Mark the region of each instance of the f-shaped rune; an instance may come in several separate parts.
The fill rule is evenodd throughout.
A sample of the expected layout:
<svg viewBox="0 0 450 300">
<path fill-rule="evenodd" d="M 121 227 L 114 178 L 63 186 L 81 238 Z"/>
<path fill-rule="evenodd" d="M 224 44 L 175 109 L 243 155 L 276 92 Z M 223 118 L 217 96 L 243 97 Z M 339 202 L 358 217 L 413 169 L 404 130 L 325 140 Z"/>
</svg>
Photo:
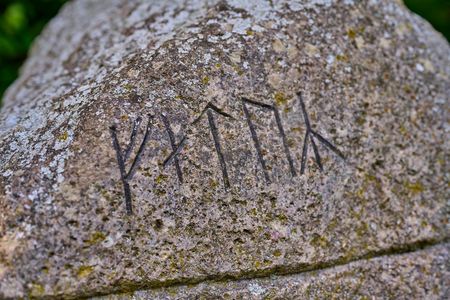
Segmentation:
<svg viewBox="0 0 450 300">
<path fill-rule="evenodd" d="M 312 129 L 310 123 L 309 118 L 303 99 L 301 92 L 297 94 L 299 99 L 301 108 L 303 113 L 304 120 L 306 127 L 306 131 L 304 139 L 304 143 L 302 152 L 301 167 L 301 174 L 304 174 L 305 170 L 308 151 L 308 141 L 310 141 L 313 148 L 314 153 L 316 162 L 320 170 L 323 171 L 323 167 L 321 159 L 317 145 L 315 141 L 315 137 L 321 143 L 338 155 L 341 158 L 345 159 L 344 154 L 339 150 L 330 142 L 321 135 Z"/>
<path fill-rule="evenodd" d="M 232 116 L 224 112 L 214 105 L 210 103 L 208 103 L 197 119 L 192 123 L 194 124 L 198 122 L 206 111 L 207 114 L 209 127 L 210 127 L 210 131 L 213 138 L 215 148 L 219 161 L 222 173 L 223 182 L 226 189 L 230 187 L 230 183 L 228 175 L 227 167 L 221 146 L 219 132 L 216 125 L 214 114 L 220 115 L 229 118 L 234 119 Z"/>
<path fill-rule="evenodd" d="M 137 153 L 134 158 L 128 171 L 126 171 L 126 164 L 134 148 L 136 142 L 137 134 L 139 130 L 142 120 L 139 116 L 134 122 L 129 143 L 125 150 L 122 150 L 117 136 L 117 129 L 116 125 L 111 126 L 110 130 L 113 142 L 113 146 L 115 150 L 120 172 L 122 182 L 124 191 L 125 202 L 127 214 L 129 215 L 133 214 L 131 189 L 129 184 L 135 172 L 145 148 L 145 146 L 149 138 L 151 117 L 149 115 L 146 130 L 144 136 Z"/>
</svg>

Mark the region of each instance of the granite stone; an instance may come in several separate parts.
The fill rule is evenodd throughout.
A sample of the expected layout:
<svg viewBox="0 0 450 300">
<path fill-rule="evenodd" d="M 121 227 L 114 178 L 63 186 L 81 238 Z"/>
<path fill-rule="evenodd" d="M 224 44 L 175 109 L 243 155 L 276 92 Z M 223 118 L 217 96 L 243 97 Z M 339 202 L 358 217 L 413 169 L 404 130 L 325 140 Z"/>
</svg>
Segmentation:
<svg viewBox="0 0 450 300">
<path fill-rule="evenodd" d="M 292 282 L 275 294 L 303 293 L 312 285 L 311 294 L 324 299 L 337 288 L 337 298 L 346 297 L 345 288 L 357 294 L 358 285 L 367 290 L 360 296 L 382 298 L 390 291 L 401 298 L 425 295 L 441 298 L 448 289 L 448 262 L 449 220 L 449 140 L 450 45 L 422 19 L 408 11 L 400 1 L 388 0 L 290 0 L 177 0 L 173 1 L 113 0 L 108 1 L 78 0 L 69 2 L 38 38 L 18 79 L 6 93 L 0 115 L 0 298 L 76 298 L 225 281 L 232 283 L 216 291 L 237 287 L 230 295 L 246 298 L 239 280 L 255 282 L 254 293 L 271 290 L 277 283 Z M 273 279 L 288 274 L 302 274 L 288 279 Z M 390 277 L 395 277 L 390 288 L 382 289 Z M 172 294 L 160 297 L 176 300 L 178 291 Z M 406 266 L 395 255 L 405 255 Z M 352 277 L 351 272 L 361 269 L 362 274 Z"/>
</svg>

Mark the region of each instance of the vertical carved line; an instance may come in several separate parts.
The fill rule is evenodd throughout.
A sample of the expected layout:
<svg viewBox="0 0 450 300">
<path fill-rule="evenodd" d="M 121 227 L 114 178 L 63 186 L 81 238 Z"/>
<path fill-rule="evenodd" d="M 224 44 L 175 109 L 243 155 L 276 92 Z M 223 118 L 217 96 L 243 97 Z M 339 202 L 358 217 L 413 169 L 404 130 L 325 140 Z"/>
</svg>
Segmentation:
<svg viewBox="0 0 450 300">
<path fill-rule="evenodd" d="M 301 165 L 301 169 L 300 173 L 303 175 L 305 172 L 306 164 L 308 149 L 308 145 L 309 131 L 307 130 L 305 135 L 303 148 L 302 152 Z"/>
<path fill-rule="evenodd" d="M 213 114 L 210 109 L 209 111 L 208 109 L 207 113 L 210 130 L 213 137 L 215 147 L 216 151 L 220 164 L 223 177 L 223 181 L 225 188 L 229 188 L 230 184 L 228 174 L 224 157 L 221 149 L 220 140 L 217 127 L 216 126 Z"/>
<path fill-rule="evenodd" d="M 283 143 L 284 149 L 289 165 L 290 172 L 293 178 L 294 176 L 295 178 L 296 174 L 293 159 L 292 159 L 288 144 L 286 135 L 283 128 L 281 119 L 277 108 L 274 105 L 273 109 L 278 129 Z"/>
<path fill-rule="evenodd" d="M 267 170 L 265 161 L 263 157 L 260 143 L 255 130 L 253 122 L 252 122 L 250 114 L 247 108 L 245 103 L 246 99 L 243 99 L 242 104 L 243 109 L 251 135 L 254 145 L 256 149 L 257 155 L 259 162 L 261 165 L 265 179 L 267 183 L 270 183 L 270 179 Z"/>
<path fill-rule="evenodd" d="M 123 184 L 125 200 L 127 214 L 130 215 L 132 214 L 132 204 L 131 193 L 129 185 L 127 181 L 126 173 L 125 168 L 125 163 L 123 159 L 121 148 L 117 137 L 116 126 L 111 126 L 110 129 L 113 141 L 113 146 L 115 150 L 120 172 L 122 184 Z"/>
</svg>

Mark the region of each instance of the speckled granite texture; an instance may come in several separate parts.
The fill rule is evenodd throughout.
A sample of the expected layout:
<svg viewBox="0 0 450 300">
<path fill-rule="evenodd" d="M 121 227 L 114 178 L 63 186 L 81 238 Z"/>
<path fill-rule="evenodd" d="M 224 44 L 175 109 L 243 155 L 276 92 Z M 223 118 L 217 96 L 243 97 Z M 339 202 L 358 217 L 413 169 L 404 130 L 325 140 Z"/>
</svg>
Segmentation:
<svg viewBox="0 0 450 300">
<path fill-rule="evenodd" d="M 448 274 L 449 208 L 449 144 L 450 45 L 425 22 L 394 0 L 222 1 L 77 0 L 66 5 L 38 39 L 18 81 L 7 92 L 0 115 L 0 298 L 77 298 L 144 290 L 159 291 L 162 298 L 175 299 L 190 284 L 200 284 L 185 297 L 200 298 L 203 285 L 224 280 L 232 298 L 246 297 L 240 281 L 253 278 L 261 289 L 269 292 L 277 283 L 290 282 L 278 295 L 302 293 L 308 298 L 346 297 L 345 288 L 359 296 L 358 284 L 384 298 L 390 291 L 401 298 L 419 298 L 423 295 L 445 299 Z M 390 286 L 383 290 L 384 275 L 395 277 Z M 179 286 L 173 293 L 164 294 L 164 288 Z M 307 297 L 307 285 L 318 287 Z M 272 281 L 270 275 L 291 276 Z M 406 266 L 394 254 L 405 255 Z M 399 267 L 390 272 L 389 262 Z M 363 273 L 353 278 L 352 269 Z M 317 276 L 325 276 L 322 286 Z"/>
<path fill-rule="evenodd" d="M 95 298 L 95 300 L 150 299 L 156 300 L 165 299 L 259 299 L 271 300 L 278 299 L 385 299 L 448 299 L 450 295 L 449 291 L 450 283 L 450 263 L 448 259 L 449 255 L 450 244 L 431 247 L 425 250 L 401 255 L 381 256 L 373 259 L 356 261 L 345 265 L 330 268 L 296 275 L 272 276 L 248 280 L 226 281 L 217 282 L 209 281 L 195 284 L 128 293 Z"/>
</svg>

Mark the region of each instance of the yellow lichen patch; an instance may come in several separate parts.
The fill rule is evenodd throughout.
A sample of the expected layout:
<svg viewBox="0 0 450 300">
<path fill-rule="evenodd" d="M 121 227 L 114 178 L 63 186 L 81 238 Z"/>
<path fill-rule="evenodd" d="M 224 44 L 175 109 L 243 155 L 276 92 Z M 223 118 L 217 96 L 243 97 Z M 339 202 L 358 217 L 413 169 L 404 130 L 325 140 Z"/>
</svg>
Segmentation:
<svg viewBox="0 0 450 300">
<path fill-rule="evenodd" d="M 77 271 L 77 277 L 80 279 L 88 277 L 92 272 L 93 272 L 94 268 L 93 266 L 80 266 Z"/>
<path fill-rule="evenodd" d="M 348 28 L 347 34 L 349 38 L 354 39 L 356 38 L 356 31 L 351 28 L 349 30 Z"/>
<path fill-rule="evenodd" d="M 134 87 L 130 84 L 126 84 L 123 86 L 125 90 L 130 91 L 134 89 Z"/>
<path fill-rule="evenodd" d="M 360 116 L 356 118 L 356 122 L 359 126 L 363 126 L 365 124 L 366 120 L 364 116 Z"/>
<path fill-rule="evenodd" d="M 283 94 L 285 93 L 280 92 L 276 92 L 274 96 L 275 102 L 277 106 L 281 106 L 286 104 L 287 102 L 287 97 Z"/>
<path fill-rule="evenodd" d="M 241 76 L 245 73 L 244 72 L 240 67 L 239 65 L 235 64 L 233 64 L 232 67 L 235 72 L 240 76 Z"/>
<path fill-rule="evenodd" d="M 336 57 L 337 61 L 346 62 L 349 60 L 348 56 L 344 54 L 338 54 Z"/>
<path fill-rule="evenodd" d="M 209 77 L 206 76 L 202 78 L 202 82 L 205 86 L 206 85 L 208 84 L 210 80 Z"/>
<path fill-rule="evenodd" d="M 332 231 L 337 227 L 338 223 L 339 222 L 335 219 L 331 219 L 333 220 L 330 220 L 329 224 L 328 222 L 327 230 Z"/>
<path fill-rule="evenodd" d="M 219 185 L 218 181 L 214 180 L 215 179 L 210 179 L 209 181 L 209 185 L 211 188 L 215 188 Z"/>
<path fill-rule="evenodd" d="M 105 234 L 104 234 L 101 232 L 96 231 L 96 232 L 93 233 L 87 242 L 87 243 L 92 245 L 101 242 L 106 238 Z"/>
<path fill-rule="evenodd" d="M 160 174 L 155 180 L 155 181 L 157 184 L 161 184 L 163 182 L 167 180 L 168 176 L 163 174 Z"/>
<path fill-rule="evenodd" d="M 40 284 L 32 284 L 31 287 L 31 292 L 30 290 L 31 297 L 38 297 L 43 296 L 45 292 L 45 287 Z"/>
<path fill-rule="evenodd" d="M 253 36 L 254 34 L 255 33 L 251 30 L 250 29 L 246 30 L 246 35 L 249 36 Z"/>
<path fill-rule="evenodd" d="M 294 139 L 289 138 L 287 141 L 288 146 L 291 147 L 295 147 L 297 145 L 297 141 Z"/>
<path fill-rule="evenodd" d="M 358 237 L 363 237 L 368 233 L 369 229 L 368 225 L 367 224 L 367 223 L 362 222 L 361 225 L 356 228 L 355 231 Z"/>
<path fill-rule="evenodd" d="M 281 251 L 277 249 L 277 250 L 274 251 L 273 254 L 275 257 L 279 257 L 283 254 L 282 253 Z"/>
<path fill-rule="evenodd" d="M 303 133 L 304 129 L 303 131 L 303 128 L 299 127 L 295 127 L 291 128 L 291 130 L 292 132 Z"/>
<path fill-rule="evenodd" d="M 423 185 L 419 182 L 414 182 L 416 183 L 410 182 L 405 182 L 404 186 L 413 194 L 418 194 L 424 191 L 424 189 Z"/>
<path fill-rule="evenodd" d="M 66 141 L 68 137 L 68 132 L 66 131 L 62 133 L 58 138 L 58 140 L 62 141 Z"/>
<path fill-rule="evenodd" d="M 326 248 L 329 244 L 328 240 L 325 237 L 315 234 L 310 243 L 315 247 L 317 247 Z"/>
<path fill-rule="evenodd" d="M 400 125 L 399 129 L 400 133 L 404 136 L 408 136 L 408 132 L 406 128 L 405 129 L 404 125 Z"/>
</svg>

